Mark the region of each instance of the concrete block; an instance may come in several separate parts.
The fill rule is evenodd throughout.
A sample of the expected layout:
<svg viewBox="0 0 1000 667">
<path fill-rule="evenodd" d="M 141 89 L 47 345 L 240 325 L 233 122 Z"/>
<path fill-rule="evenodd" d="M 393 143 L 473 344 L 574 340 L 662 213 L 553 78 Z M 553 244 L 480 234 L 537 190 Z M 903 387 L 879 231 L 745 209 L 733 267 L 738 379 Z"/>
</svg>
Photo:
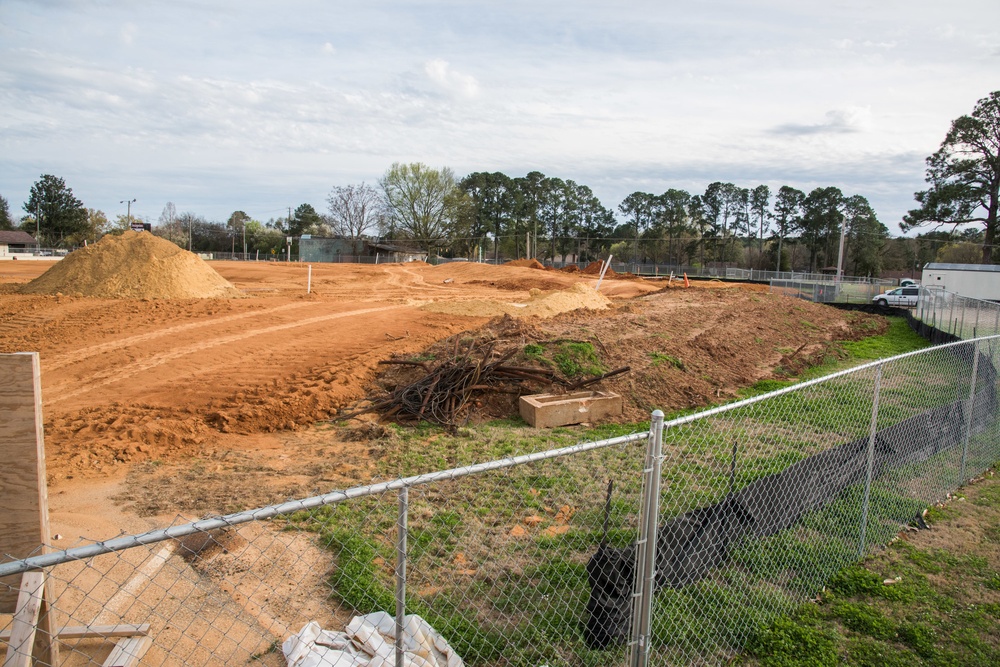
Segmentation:
<svg viewBox="0 0 1000 667">
<path fill-rule="evenodd" d="M 588 391 L 580 391 L 566 394 L 539 394 L 520 397 L 519 408 L 522 418 L 535 428 L 545 428 L 597 421 L 608 417 L 622 415 L 623 403 L 621 396 L 612 392 Z"/>
</svg>

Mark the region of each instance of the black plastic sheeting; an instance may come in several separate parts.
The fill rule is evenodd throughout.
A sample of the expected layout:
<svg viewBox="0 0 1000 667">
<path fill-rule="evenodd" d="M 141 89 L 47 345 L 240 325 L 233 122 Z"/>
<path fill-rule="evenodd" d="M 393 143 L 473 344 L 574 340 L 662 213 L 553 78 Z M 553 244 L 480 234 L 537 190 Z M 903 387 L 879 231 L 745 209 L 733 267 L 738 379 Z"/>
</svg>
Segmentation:
<svg viewBox="0 0 1000 667">
<path fill-rule="evenodd" d="M 863 437 L 803 459 L 780 472 L 757 480 L 713 506 L 698 508 L 664 522 L 658 532 L 656 560 L 656 587 L 679 588 L 699 581 L 728 560 L 730 546 L 741 539 L 766 537 L 792 526 L 806 513 L 827 505 L 849 486 L 866 480 L 867 473 L 869 436 Z M 598 649 L 625 642 L 629 637 L 635 566 L 635 547 L 615 548 L 602 545 L 586 565 L 591 592 L 584 638 L 589 647 Z M 872 480 L 899 466 L 920 462 L 962 443 L 966 421 L 966 400 L 956 400 L 876 431 L 872 460 Z M 988 356 L 980 354 L 971 432 L 976 433 L 992 423 L 997 412 L 996 369 Z M 971 366 L 971 348 L 949 348 Z"/>
</svg>

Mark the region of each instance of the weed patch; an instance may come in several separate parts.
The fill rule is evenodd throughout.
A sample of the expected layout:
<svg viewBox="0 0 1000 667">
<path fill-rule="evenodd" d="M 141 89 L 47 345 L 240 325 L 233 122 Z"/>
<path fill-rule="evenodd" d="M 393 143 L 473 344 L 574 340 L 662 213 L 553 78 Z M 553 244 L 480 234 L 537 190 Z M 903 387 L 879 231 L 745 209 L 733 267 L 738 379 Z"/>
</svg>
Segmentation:
<svg viewBox="0 0 1000 667">
<path fill-rule="evenodd" d="M 586 342 L 565 342 L 545 344 L 530 344 L 525 346 L 523 351 L 526 358 L 555 369 L 563 376 L 567 378 L 573 378 L 586 375 L 598 375 L 603 373 L 607 370 L 600 360 L 592 343 Z"/>
<path fill-rule="evenodd" d="M 667 364 L 679 370 L 685 370 L 686 368 L 683 362 L 676 357 L 664 353 L 656 352 L 650 352 L 649 355 L 652 360 L 651 365 L 656 366 Z"/>
</svg>

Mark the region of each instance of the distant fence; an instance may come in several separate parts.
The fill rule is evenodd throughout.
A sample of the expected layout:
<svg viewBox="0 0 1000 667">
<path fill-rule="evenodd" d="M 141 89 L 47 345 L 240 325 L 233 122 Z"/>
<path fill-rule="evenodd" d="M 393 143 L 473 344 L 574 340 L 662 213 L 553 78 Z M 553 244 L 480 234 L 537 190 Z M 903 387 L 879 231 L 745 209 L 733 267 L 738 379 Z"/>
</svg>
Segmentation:
<svg viewBox="0 0 1000 667">
<path fill-rule="evenodd" d="M 837 281 L 827 275 L 824 280 L 800 278 L 788 279 L 770 279 L 770 292 L 817 303 L 871 304 L 874 297 L 893 287 L 895 282 L 876 279 L 860 279 L 844 278 Z"/>
<path fill-rule="evenodd" d="M 28 248 L 12 248 L 5 246 L 0 246 L 0 260 L 58 260 L 69 254 L 70 250 L 58 248 L 42 248 L 33 246 Z"/>
<path fill-rule="evenodd" d="M 946 334 L 954 339 L 968 339 L 986 335 L 1000 334 L 1000 303 L 962 296 L 942 289 L 921 287 L 917 306 L 912 317 L 928 331 L 939 337 Z"/>
<path fill-rule="evenodd" d="M 365 647 L 391 664 L 428 637 L 438 665 L 519 666 L 725 664 L 762 625 L 814 595 L 833 574 L 889 540 L 924 508 L 1000 459 L 997 368 L 1000 338 L 992 335 L 906 354 L 667 422 L 656 416 L 645 432 L 378 483 L 148 532 L 0 562 L 0 577 L 43 569 L 55 587 L 54 627 L 90 626 L 91 637 L 62 636 L 63 665 L 102 664 L 121 628 L 140 626 L 151 640 L 141 665 L 285 665 L 281 642 L 290 650 L 334 650 L 288 639 L 311 621 L 342 634 L 325 642 Z M 27 645 L 8 647 L 8 656 L 26 655 Z M 0 617 L 0 628 L 10 637 L 11 617 Z M 418 614 L 438 635 L 405 614 Z"/>
<path fill-rule="evenodd" d="M 763 282 L 778 280 L 790 281 L 794 283 L 831 283 L 835 281 L 835 276 L 828 274 L 784 271 L 780 272 L 724 266 L 711 266 L 705 267 L 689 265 L 664 263 L 611 261 L 610 268 L 617 273 L 628 273 L 644 277 L 667 277 L 671 275 L 679 278 L 685 275 L 692 278 Z M 225 261 L 287 261 L 288 257 L 284 254 L 272 255 L 252 252 L 246 253 L 214 252 L 200 253 L 203 259 Z M 345 255 L 330 255 L 324 260 L 307 260 L 312 264 L 335 263 L 380 264 L 393 261 L 385 256 Z M 844 283 L 881 286 L 873 295 L 898 284 L 898 280 L 863 277 L 845 276 L 840 280 Z M 510 258 L 471 260 L 466 258 L 428 257 L 427 262 L 433 265 L 441 265 L 455 262 L 489 264 L 505 264 Z M 539 260 L 544 266 L 559 269 L 574 266 L 580 269 L 586 268 L 591 262 Z M 292 262 L 304 261 L 297 254 L 293 253 L 290 258 Z"/>
<path fill-rule="evenodd" d="M 1000 334 L 1000 303 L 967 297 L 938 288 L 920 286 L 916 307 L 908 309 L 908 317 L 916 329 L 935 342 L 944 342 L 969 339 L 982 336 Z M 883 284 L 845 280 L 839 282 L 775 279 L 770 282 L 770 292 L 819 303 L 842 304 L 873 304 L 873 299 L 890 287 Z"/>
</svg>

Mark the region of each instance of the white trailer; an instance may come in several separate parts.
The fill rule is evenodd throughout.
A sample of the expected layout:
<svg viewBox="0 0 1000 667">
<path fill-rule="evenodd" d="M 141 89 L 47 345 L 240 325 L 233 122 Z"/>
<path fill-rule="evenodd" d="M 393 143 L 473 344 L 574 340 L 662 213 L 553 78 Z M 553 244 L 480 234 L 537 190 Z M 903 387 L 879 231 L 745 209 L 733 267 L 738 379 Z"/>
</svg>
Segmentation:
<svg viewBox="0 0 1000 667">
<path fill-rule="evenodd" d="M 922 277 L 922 286 L 930 288 L 940 288 L 964 296 L 983 300 L 1000 301 L 1000 265 L 963 264 L 945 263 L 929 263 L 923 268 Z"/>
</svg>

